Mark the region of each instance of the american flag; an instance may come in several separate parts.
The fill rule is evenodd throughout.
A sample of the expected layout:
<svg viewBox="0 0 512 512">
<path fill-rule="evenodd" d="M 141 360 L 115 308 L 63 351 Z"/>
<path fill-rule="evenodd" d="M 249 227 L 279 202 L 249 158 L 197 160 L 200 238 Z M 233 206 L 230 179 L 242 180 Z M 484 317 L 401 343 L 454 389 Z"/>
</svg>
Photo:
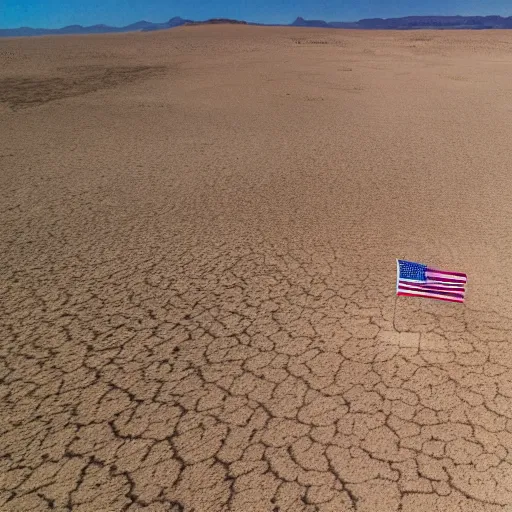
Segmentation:
<svg viewBox="0 0 512 512">
<path fill-rule="evenodd" d="M 465 286 L 467 282 L 467 275 L 463 273 L 445 271 L 431 268 L 423 264 L 401 260 L 397 260 L 397 296 L 409 296 L 424 297 L 453 302 L 464 303 L 465 291 Z"/>
</svg>

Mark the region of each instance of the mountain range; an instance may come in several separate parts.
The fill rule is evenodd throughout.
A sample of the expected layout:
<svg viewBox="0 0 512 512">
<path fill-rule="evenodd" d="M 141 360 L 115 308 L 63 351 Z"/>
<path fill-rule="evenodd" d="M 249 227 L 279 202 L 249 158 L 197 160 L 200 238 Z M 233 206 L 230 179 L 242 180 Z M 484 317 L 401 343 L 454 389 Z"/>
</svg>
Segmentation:
<svg viewBox="0 0 512 512">
<path fill-rule="evenodd" d="M 397 18 L 378 18 L 364 19 L 354 22 L 326 22 L 322 20 L 306 20 L 300 17 L 295 20 L 291 25 L 296 26 L 327 28 L 377 29 L 386 30 L 386 29 L 397 30 L 424 29 L 508 29 L 512 28 L 512 17 L 503 17 L 495 15 L 489 16 L 412 16 Z"/>
<path fill-rule="evenodd" d="M 282 26 L 351 29 L 409 30 L 420 29 L 512 29 L 512 17 L 503 17 L 495 15 L 489 16 L 412 16 L 397 18 L 381 18 L 363 19 L 353 22 L 327 22 L 323 20 L 309 20 L 299 17 L 291 24 Z M 174 17 L 163 23 L 155 23 L 142 20 L 124 27 L 115 27 L 102 24 L 88 26 L 72 25 L 56 29 L 49 29 L 24 27 L 9 29 L 0 29 L 0 37 L 41 36 L 41 35 L 72 34 L 115 33 L 137 31 L 148 31 L 163 30 L 185 25 L 212 24 L 228 23 L 235 24 L 266 25 L 261 23 L 249 23 L 245 21 L 219 18 L 202 21 L 197 21 Z"/>
</svg>

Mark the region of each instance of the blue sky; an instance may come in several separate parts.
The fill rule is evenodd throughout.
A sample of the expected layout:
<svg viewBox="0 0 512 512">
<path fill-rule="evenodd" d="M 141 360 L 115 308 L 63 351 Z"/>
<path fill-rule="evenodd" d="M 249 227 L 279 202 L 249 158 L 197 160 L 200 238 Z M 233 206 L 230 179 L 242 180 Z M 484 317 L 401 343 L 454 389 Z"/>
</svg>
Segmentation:
<svg viewBox="0 0 512 512">
<path fill-rule="evenodd" d="M 438 14 L 484 15 L 489 14 L 512 15 L 512 0 L 437 0 L 357 0 L 157 0 L 0 0 L 0 28 L 24 26 L 54 28 L 72 24 L 89 25 L 99 23 L 118 26 L 125 25 L 142 19 L 155 22 L 164 21 L 174 16 L 198 20 L 214 17 L 226 17 L 270 23 L 289 23 L 299 15 L 307 19 L 324 19 L 328 21 L 349 21 L 370 17 L 394 17 L 411 15 Z"/>
</svg>

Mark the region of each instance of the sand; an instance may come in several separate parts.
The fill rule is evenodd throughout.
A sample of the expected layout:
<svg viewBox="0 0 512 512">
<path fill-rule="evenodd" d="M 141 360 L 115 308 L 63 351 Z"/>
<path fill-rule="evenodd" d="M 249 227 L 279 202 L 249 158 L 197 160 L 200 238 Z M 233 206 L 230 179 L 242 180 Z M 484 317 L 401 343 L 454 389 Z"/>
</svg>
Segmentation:
<svg viewBox="0 0 512 512">
<path fill-rule="evenodd" d="M 343 512 L 512 511 L 512 194 L 510 144 L 512 137 L 512 31 L 366 32 L 255 27 L 199 26 L 154 33 L 0 40 L 0 338 L 1 342 L 0 503 L 1 511 Z M 395 296 L 395 257 L 468 273 L 468 296 L 464 305 Z"/>
</svg>

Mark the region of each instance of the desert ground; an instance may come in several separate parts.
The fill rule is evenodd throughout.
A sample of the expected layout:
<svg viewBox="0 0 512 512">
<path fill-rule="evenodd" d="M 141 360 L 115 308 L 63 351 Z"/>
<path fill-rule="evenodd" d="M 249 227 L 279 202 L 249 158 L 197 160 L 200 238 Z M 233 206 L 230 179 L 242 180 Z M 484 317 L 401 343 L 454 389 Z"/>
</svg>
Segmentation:
<svg viewBox="0 0 512 512">
<path fill-rule="evenodd" d="M 1 342 L 0 511 L 141 512 L 504 512 L 512 510 L 512 31 L 374 32 L 243 26 L 197 26 L 152 33 L 0 40 L 0 338 Z M 465 305 L 395 296 L 395 257 L 469 274 Z"/>
</svg>

